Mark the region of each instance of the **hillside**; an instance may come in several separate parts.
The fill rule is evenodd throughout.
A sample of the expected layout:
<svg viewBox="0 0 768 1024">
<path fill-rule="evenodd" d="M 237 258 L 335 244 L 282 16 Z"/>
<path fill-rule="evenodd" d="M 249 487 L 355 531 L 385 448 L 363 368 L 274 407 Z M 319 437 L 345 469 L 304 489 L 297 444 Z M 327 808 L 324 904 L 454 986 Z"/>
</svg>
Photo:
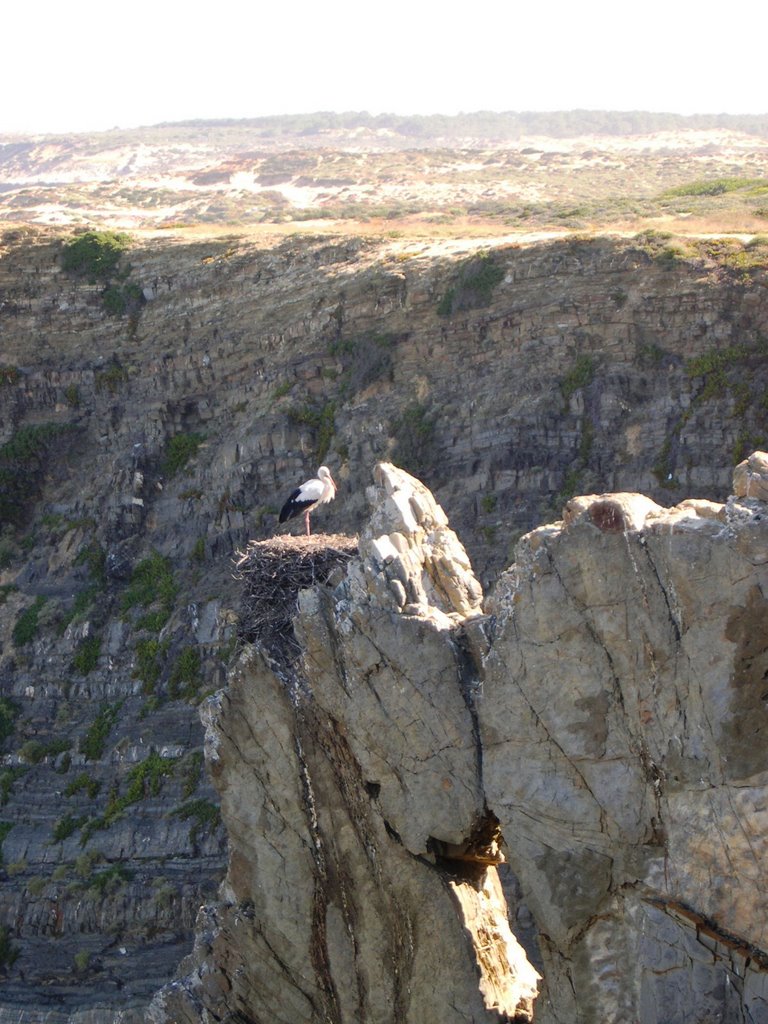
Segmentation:
<svg viewBox="0 0 768 1024">
<path fill-rule="evenodd" d="M 75 136 L 0 137 L 0 221 L 63 225 L 107 225 L 144 230 L 227 225 L 261 234 L 304 229 L 413 236 L 500 234 L 537 231 L 638 230 L 648 226 L 687 232 L 760 232 L 768 222 L 768 117 L 685 117 L 658 114 L 573 111 L 548 114 L 469 114 L 448 118 L 321 114 L 240 121 L 188 122 Z"/>
</svg>

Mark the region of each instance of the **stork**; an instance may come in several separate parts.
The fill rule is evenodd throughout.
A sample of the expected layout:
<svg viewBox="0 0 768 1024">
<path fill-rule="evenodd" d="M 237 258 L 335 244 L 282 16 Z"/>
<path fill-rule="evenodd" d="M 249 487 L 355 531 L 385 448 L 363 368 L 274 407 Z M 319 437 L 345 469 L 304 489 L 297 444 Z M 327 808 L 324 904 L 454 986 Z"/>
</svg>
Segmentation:
<svg viewBox="0 0 768 1024">
<path fill-rule="evenodd" d="M 310 513 L 318 505 L 332 501 L 336 493 L 336 486 L 328 468 L 320 465 L 317 477 L 308 480 L 293 491 L 281 509 L 278 522 L 282 523 L 304 512 L 307 537 L 311 534 L 310 523 Z"/>
</svg>

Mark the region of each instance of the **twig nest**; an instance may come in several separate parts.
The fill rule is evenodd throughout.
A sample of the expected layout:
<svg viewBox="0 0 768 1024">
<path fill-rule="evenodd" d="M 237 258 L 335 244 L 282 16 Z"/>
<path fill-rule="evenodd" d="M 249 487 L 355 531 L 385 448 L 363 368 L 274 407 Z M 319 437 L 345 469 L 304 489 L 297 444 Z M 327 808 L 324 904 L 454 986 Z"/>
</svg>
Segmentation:
<svg viewBox="0 0 768 1024">
<path fill-rule="evenodd" d="M 284 663 L 292 664 L 297 658 L 301 650 L 294 633 L 293 623 L 300 591 L 331 581 L 334 573 L 342 569 L 358 551 L 357 537 L 317 534 L 309 537 L 284 536 L 250 543 L 245 551 L 236 551 L 234 577 L 244 583 L 239 631 L 241 640 L 258 645 L 272 657 Z"/>
<path fill-rule="evenodd" d="M 563 521 L 567 527 L 580 523 L 587 522 L 604 533 L 618 533 L 641 530 L 648 516 L 662 511 L 661 507 L 642 494 L 620 492 L 611 494 L 578 496 L 568 501 L 563 510 Z"/>
</svg>

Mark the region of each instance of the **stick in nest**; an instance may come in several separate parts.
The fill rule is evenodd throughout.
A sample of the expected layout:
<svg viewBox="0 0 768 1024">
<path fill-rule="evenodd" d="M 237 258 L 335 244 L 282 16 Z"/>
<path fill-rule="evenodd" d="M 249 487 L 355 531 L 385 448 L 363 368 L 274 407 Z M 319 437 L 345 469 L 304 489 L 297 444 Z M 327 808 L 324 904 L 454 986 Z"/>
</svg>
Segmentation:
<svg viewBox="0 0 768 1024">
<path fill-rule="evenodd" d="M 334 570 L 344 565 L 357 553 L 358 539 L 339 534 L 298 537 L 288 536 L 250 542 L 245 551 L 236 551 L 234 578 L 244 582 L 244 589 L 239 633 L 242 640 L 262 647 L 272 656 L 289 663 L 295 661 L 300 650 L 292 627 L 300 590 L 326 583 Z"/>
</svg>

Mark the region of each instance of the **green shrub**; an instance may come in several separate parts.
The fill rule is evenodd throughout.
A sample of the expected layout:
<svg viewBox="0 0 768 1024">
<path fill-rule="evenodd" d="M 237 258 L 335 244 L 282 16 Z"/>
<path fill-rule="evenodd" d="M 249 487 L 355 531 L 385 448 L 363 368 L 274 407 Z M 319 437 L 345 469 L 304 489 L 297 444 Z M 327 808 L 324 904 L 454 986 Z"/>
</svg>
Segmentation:
<svg viewBox="0 0 768 1024">
<path fill-rule="evenodd" d="M 153 749 L 145 759 L 130 770 L 127 777 L 128 787 L 125 799 L 127 804 L 136 802 L 148 796 L 155 796 L 159 795 L 165 777 L 173 774 L 177 758 L 164 758 Z"/>
<path fill-rule="evenodd" d="M 12 735 L 15 729 L 15 724 L 20 712 L 20 708 L 18 704 L 10 698 L 6 697 L 0 697 L 0 745 Z"/>
<path fill-rule="evenodd" d="M 101 788 L 101 782 L 94 778 L 88 772 L 82 772 L 73 780 L 67 785 L 64 791 L 65 796 L 70 797 L 79 793 L 85 791 L 92 800 L 97 796 Z"/>
<path fill-rule="evenodd" d="M 99 278 L 107 278 L 115 271 L 122 255 L 129 248 L 130 240 L 129 235 L 108 231 L 88 231 L 63 244 L 62 266 L 65 271 L 89 278 L 93 282 Z"/>
<path fill-rule="evenodd" d="M 375 382 L 391 382 L 393 378 L 393 355 L 396 345 L 408 336 L 392 333 L 368 332 L 352 340 L 340 338 L 331 343 L 328 350 L 329 354 L 340 359 L 343 365 L 342 394 L 356 395 Z M 334 368 L 325 368 L 334 373 Z M 331 375 L 324 370 L 325 377 Z"/>
<path fill-rule="evenodd" d="M 108 736 L 116 722 L 123 703 L 121 700 L 111 705 L 107 703 L 102 704 L 94 721 L 80 741 L 80 751 L 89 760 L 97 760 L 102 757 Z"/>
<path fill-rule="evenodd" d="M 128 373 L 118 362 L 112 362 L 104 369 L 95 373 L 94 378 L 95 387 L 97 391 L 107 390 L 111 396 L 116 394 L 119 389 L 128 379 Z"/>
<path fill-rule="evenodd" d="M 190 459 L 194 456 L 205 439 L 204 435 L 197 433 L 180 433 L 168 439 L 163 462 L 163 472 L 169 479 L 184 468 Z"/>
<path fill-rule="evenodd" d="M 490 304 L 494 290 L 504 278 L 506 272 L 492 253 L 481 253 L 466 260 L 457 272 L 454 284 L 444 294 L 437 307 L 438 315 L 449 316 L 457 312 L 480 308 Z"/>
<path fill-rule="evenodd" d="M 138 624 L 140 628 L 149 628 L 160 629 L 170 617 L 178 590 L 178 586 L 175 582 L 169 559 L 154 550 L 151 555 L 137 564 L 134 568 L 128 588 L 123 596 L 122 605 L 123 611 L 136 607 L 148 608 L 159 604 L 159 608 L 152 619 L 146 616 Z"/>
<path fill-rule="evenodd" d="M 721 177 L 712 179 L 697 180 L 668 190 L 663 193 L 661 198 L 669 198 L 695 196 L 716 196 L 740 190 L 760 190 L 765 188 L 768 183 L 765 178 Z"/>
<path fill-rule="evenodd" d="M 664 442 L 650 470 L 657 480 L 660 486 L 666 489 L 673 489 L 679 486 L 679 482 L 674 475 L 674 464 L 672 446 L 672 437 L 667 437 Z"/>
<path fill-rule="evenodd" d="M 200 750 L 192 752 L 189 756 L 189 762 L 185 768 L 182 794 L 185 799 L 191 796 L 195 792 L 198 787 L 204 762 L 204 755 Z"/>
<path fill-rule="evenodd" d="M 97 667 L 101 651 L 101 638 L 95 635 L 90 635 L 82 639 L 73 657 L 71 665 L 72 670 L 82 675 L 87 675 Z"/>
<path fill-rule="evenodd" d="M 106 581 L 106 552 L 95 540 L 80 550 L 75 559 L 75 565 L 87 565 L 90 579 L 97 583 L 104 584 Z"/>
<path fill-rule="evenodd" d="M 168 646 L 168 642 L 162 642 L 155 638 L 147 638 L 139 641 L 136 645 L 136 664 L 134 670 L 133 677 L 142 681 L 142 693 L 149 695 L 153 693 L 161 675 L 162 669 L 161 659 L 165 656 Z"/>
<path fill-rule="evenodd" d="M 735 441 L 732 453 L 732 460 L 735 466 L 739 463 L 754 451 L 763 449 L 765 445 L 765 435 L 755 435 L 743 428 L 739 433 Z"/>
<path fill-rule="evenodd" d="M 55 822 L 52 835 L 53 842 L 62 842 L 69 837 L 86 823 L 88 817 L 84 816 L 76 817 L 70 814 L 66 814 Z"/>
<path fill-rule="evenodd" d="M 315 458 L 321 464 L 327 454 L 335 431 L 335 421 L 336 403 L 330 400 L 321 406 L 307 405 L 294 407 L 288 410 L 288 417 L 294 423 L 307 426 L 312 430 L 315 442 Z"/>
<path fill-rule="evenodd" d="M 181 696 L 185 699 L 191 699 L 196 695 L 202 680 L 201 673 L 201 660 L 198 648 L 189 645 L 181 651 L 171 671 L 168 681 L 168 691 L 170 699 L 176 699 Z"/>
<path fill-rule="evenodd" d="M 0 821 L 0 865 L 4 864 L 3 854 L 2 853 L 2 846 L 5 839 L 14 826 L 14 823 L 9 821 Z"/>
<path fill-rule="evenodd" d="M 102 294 L 102 301 L 107 314 L 113 316 L 122 316 L 129 312 L 137 316 L 145 300 L 143 291 L 139 285 L 134 283 L 124 284 L 110 284 Z"/>
<path fill-rule="evenodd" d="M 5 459 L 32 460 L 39 454 L 41 448 L 44 443 L 68 430 L 72 429 L 70 424 L 58 422 L 46 422 L 22 425 L 18 428 L 0 450 Z"/>
<path fill-rule="evenodd" d="M 76 858 L 74 864 L 74 871 L 83 881 L 87 881 L 92 877 L 94 865 L 99 862 L 103 861 L 104 855 L 98 851 L 80 853 Z"/>
<path fill-rule="evenodd" d="M 102 300 L 105 310 L 108 315 L 118 316 L 124 314 L 126 310 L 126 300 L 123 287 L 118 285 L 109 285 L 102 294 Z"/>
<path fill-rule="evenodd" d="M 38 635 L 40 613 L 47 600 L 46 596 L 38 596 L 30 607 L 21 612 L 14 627 L 12 635 L 15 646 L 20 647 L 31 643 Z"/>
<path fill-rule="evenodd" d="M 584 416 L 582 420 L 581 433 L 578 453 L 582 464 L 586 466 L 593 447 L 595 434 L 593 422 L 589 417 Z"/>
<path fill-rule="evenodd" d="M 436 419 L 427 407 L 420 403 L 414 403 L 404 409 L 402 413 L 391 426 L 392 435 L 396 438 L 395 454 L 398 464 L 409 472 L 417 476 L 427 470 L 434 463 L 436 452 L 435 447 Z"/>
<path fill-rule="evenodd" d="M 435 418 L 421 402 L 415 402 L 403 410 L 400 416 L 393 422 L 390 429 L 396 441 L 395 454 L 398 465 L 409 472 L 418 475 L 428 469 L 435 457 Z"/>
<path fill-rule="evenodd" d="M 220 820 L 220 809 L 209 800 L 201 798 L 188 801 L 173 811 L 173 815 L 191 823 L 189 835 L 192 845 L 196 846 L 201 834 L 212 831 L 216 828 Z"/>
<path fill-rule="evenodd" d="M 14 766 L 0 769 L 0 806 L 5 806 L 8 802 L 13 787 L 16 781 L 24 775 L 29 770 L 24 766 Z"/>
<path fill-rule="evenodd" d="M 32 896 L 36 898 L 41 896 L 45 890 L 47 883 L 46 879 L 41 876 L 37 875 L 29 879 L 26 885 L 27 892 Z"/>
<path fill-rule="evenodd" d="M 593 359 L 589 355 L 583 354 L 578 356 L 573 366 L 560 381 L 560 389 L 566 403 L 576 391 L 589 385 L 594 378 L 595 366 Z"/>
<path fill-rule="evenodd" d="M 190 561 L 202 564 L 205 562 L 205 556 L 206 552 L 205 543 L 205 537 L 201 536 L 197 538 L 190 554 Z"/>
<path fill-rule="evenodd" d="M 48 746 L 41 741 L 36 739 L 30 739 L 23 744 L 19 749 L 17 753 L 19 758 L 28 764 L 35 765 L 40 763 L 46 756 L 49 753 Z"/>
<path fill-rule="evenodd" d="M 493 494 L 484 494 L 480 502 L 482 511 L 485 514 L 491 514 L 495 511 L 497 504 L 497 496 Z"/>
<path fill-rule="evenodd" d="M 686 364 L 686 371 L 689 377 L 702 376 L 706 377 L 734 367 L 750 354 L 750 350 L 745 344 L 713 349 L 697 357 L 690 359 Z"/>
<path fill-rule="evenodd" d="M 10 968 L 14 964 L 20 953 L 20 949 L 11 942 L 9 930 L 4 926 L 0 926 L 0 969 L 5 969 Z"/>
<path fill-rule="evenodd" d="M 445 317 L 450 316 L 454 311 L 455 288 L 449 288 L 442 296 L 438 303 L 436 309 L 437 315 Z"/>
<path fill-rule="evenodd" d="M 107 829 L 122 815 L 126 808 L 150 796 L 156 796 L 160 793 L 164 779 L 174 773 L 177 758 L 163 758 L 153 749 L 145 760 L 134 766 L 129 772 L 127 778 L 128 787 L 125 794 L 120 795 L 118 787 L 114 786 L 110 793 L 104 812 L 100 817 L 90 818 L 85 824 L 81 838 L 81 845 L 85 846 L 90 839 L 94 831 Z"/>
<path fill-rule="evenodd" d="M 90 962 L 90 953 L 86 950 L 80 950 L 73 956 L 73 966 L 76 972 L 81 973 L 86 971 Z"/>
<path fill-rule="evenodd" d="M 84 615 L 92 605 L 101 592 L 101 586 L 94 584 L 84 588 L 75 597 L 71 610 L 71 617 L 69 621 Z"/>
<path fill-rule="evenodd" d="M 4 445 L 0 446 L 0 528 L 6 525 L 17 527 L 24 526 L 29 506 L 38 497 L 50 450 L 53 444 L 73 428 L 67 424 L 45 423 L 20 427 Z"/>
<path fill-rule="evenodd" d="M 120 864 L 114 864 L 93 876 L 88 887 L 90 891 L 96 893 L 103 898 L 118 891 L 129 881 L 134 877 L 134 873 Z"/>
</svg>

